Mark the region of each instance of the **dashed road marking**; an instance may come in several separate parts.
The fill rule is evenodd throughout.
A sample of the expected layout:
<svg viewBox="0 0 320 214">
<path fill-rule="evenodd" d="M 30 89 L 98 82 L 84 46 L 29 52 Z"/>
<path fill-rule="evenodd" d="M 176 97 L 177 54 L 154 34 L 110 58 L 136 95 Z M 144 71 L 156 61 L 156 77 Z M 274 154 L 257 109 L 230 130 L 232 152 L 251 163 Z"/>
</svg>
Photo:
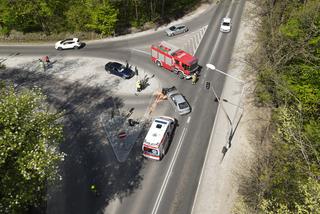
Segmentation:
<svg viewBox="0 0 320 214">
<path fill-rule="evenodd" d="M 131 50 L 141 53 L 148 55 L 150 55 L 150 53 L 146 51 L 141 50 L 135 48 L 131 49 Z"/>
<path fill-rule="evenodd" d="M 152 212 L 152 214 L 157 214 L 159 207 L 161 201 L 166 188 L 173 169 L 173 165 L 174 166 L 179 152 L 182 145 L 183 140 L 186 133 L 186 127 L 185 127 L 182 132 L 177 148 L 175 151 L 174 155 L 169 166 L 169 168 L 167 172 L 164 180 L 161 187 L 160 191 L 158 195 L 154 206 Z"/>
<path fill-rule="evenodd" d="M 191 116 L 189 116 L 187 120 L 187 123 L 189 123 L 191 118 Z"/>
</svg>

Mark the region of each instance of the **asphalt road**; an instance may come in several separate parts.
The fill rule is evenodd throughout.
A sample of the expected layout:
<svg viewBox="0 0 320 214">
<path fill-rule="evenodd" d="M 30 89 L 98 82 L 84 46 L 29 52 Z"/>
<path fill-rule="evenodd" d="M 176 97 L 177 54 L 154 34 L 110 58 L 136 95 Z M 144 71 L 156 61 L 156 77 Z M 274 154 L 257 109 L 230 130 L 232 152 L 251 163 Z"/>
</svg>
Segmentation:
<svg viewBox="0 0 320 214">
<path fill-rule="evenodd" d="M 176 129 L 175 134 L 166 156 L 161 162 L 143 160 L 142 166 L 137 169 L 134 173 L 140 177 L 138 181 L 132 178 L 130 166 L 123 167 L 122 171 L 113 174 L 114 185 L 125 186 L 123 183 L 135 182 L 135 188 L 120 197 L 117 191 L 113 191 L 104 205 L 98 203 L 77 204 L 77 194 L 66 192 L 76 205 L 71 209 L 66 209 L 64 213 L 86 213 L 90 210 L 100 210 L 105 207 L 104 213 L 135 213 L 139 214 L 148 213 L 179 213 L 183 214 L 190 213 L 198 183 L 217 108 L 212 91 L 205 89 L 204 82 L 209 81 L 219 95 L 224 84 L 225 76 L 205 68 L 205 63 L 211 63 L 223 71 L 227 71 L 238 30 L 241 16 L 245 2 L 245 0 L 225 0 L 214 6 L 198 17 L 185 23 L 190 27 L 190 32 L 208 24 L 207 30 L 196 53 L 199 63 L 203 67 L 199 81 L 194 87 L 189 81 L 184 81 L 174 77 L 172 73 L 164 71 L 154 65 L 146 53 L 133 50 L 135 48 L 143 47 L 159 41 L 167 39 L 163 31 L 156 32 L 151 35 L 146 35 L 131 39 L 126 39 L 119 41 L 90 43 L 84 48 L 78 51 L 65 51 L 59 52 L 55 50 L 52 45 L 30 46 L 0 46 L 0 55 L 19 54 L 37 56 L 47 55 L 54 56 L 86 56 L 120 60 L 126 60 L 154 73 L 166 86 L 174 85 L 186 96 L 192 107 L 192 114 L 182 117 L 176 116 L 180 124 Z M 219 32 L 220 19 L 229 15 L 233 21 L 232 33 L 224 34 Z M 172 109 L 167 109 L 166 115 L 174 116 Z M 132 158 L 138 154 L 132 153 Z M 117 198 L 122 198 L 120 202 Z M 119 170 L 120 165 L 115 171 Z"/>
</svg>

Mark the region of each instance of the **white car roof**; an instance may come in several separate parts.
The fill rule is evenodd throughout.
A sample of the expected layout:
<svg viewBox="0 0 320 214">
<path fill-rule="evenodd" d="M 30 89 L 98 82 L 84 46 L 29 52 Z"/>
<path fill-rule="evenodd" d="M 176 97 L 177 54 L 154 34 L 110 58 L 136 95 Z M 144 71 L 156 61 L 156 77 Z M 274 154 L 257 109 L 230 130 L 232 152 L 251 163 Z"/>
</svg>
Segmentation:
<svg viewBox="0 0 320 214">
<path fill-rule="evenodd" d="M 146 136 L 144 143 L 155 147 L 159 146 L 164 135 L 170 123 L 170 119 L 169 118 L 157 117 L 159 118 L 155 118 L 151 125 L 151 126 Z"/>
</svg>

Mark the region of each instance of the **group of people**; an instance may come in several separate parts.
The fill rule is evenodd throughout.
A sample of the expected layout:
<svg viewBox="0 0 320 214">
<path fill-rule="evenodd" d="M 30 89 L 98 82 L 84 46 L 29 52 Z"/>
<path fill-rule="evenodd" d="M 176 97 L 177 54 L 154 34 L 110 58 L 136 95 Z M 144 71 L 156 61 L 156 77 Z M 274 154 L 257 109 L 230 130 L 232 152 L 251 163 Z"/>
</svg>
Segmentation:
<svg viewBox="0 0 320 214">
<path fill-rule="evenodd" d="M 136 82 L 136 88 L 137 92 L 141 92 L 142 88 L 142 84 L 141 80 L 138 79 Z M 196 71 L 192 76 L 192 85 L 195 85 L 198 80 L 198 75 Z"/>
<path fill-rule="evenodd" d="M 40 66 L 45 70 L 49 65 L 50 63 L 49 57 L 47 56 L 45 56 L 39 59 Z"/>
</svg>

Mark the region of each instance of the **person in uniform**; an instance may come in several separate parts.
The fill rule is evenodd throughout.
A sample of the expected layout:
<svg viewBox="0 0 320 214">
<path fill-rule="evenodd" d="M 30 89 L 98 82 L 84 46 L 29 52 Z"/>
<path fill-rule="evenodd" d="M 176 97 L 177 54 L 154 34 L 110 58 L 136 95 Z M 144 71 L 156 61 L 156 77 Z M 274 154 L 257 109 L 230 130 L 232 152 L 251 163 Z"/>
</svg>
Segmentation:
<svg viewBox="0 0 320 214">
<path fill-rule="evenodd" d="M 141 81 L 139 80 L 137 80 L 136 84 L 136 88 L 137 92 L 140 92 L 141 90 Z"/>
<path fill-rule="evenodd" d="M 192 76 L 192 83 L 193 85 L 196 84 L 197 80 L 197 75 L 195 72 Z"/>
</svg>

